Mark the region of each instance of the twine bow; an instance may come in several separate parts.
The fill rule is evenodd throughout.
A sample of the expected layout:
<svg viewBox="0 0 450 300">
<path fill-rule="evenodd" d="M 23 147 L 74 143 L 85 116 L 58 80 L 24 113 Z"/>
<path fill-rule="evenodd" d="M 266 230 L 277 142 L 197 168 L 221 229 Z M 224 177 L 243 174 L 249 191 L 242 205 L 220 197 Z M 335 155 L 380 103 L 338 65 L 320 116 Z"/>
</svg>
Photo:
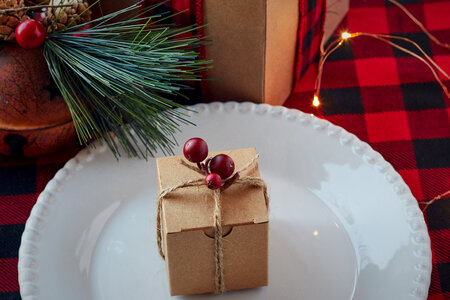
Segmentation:
<svg viewBox="0 0 450 300">
<path fill-rule="evenodd" d="M 223 253 L 223 245 L 222 241 L 223 237 L 222 220 L 222 211 L 221 192 L 231 184 L 238 184 L 256 187 L 262 187 L 267 207 L 269 203 L 269 198 L 267 192 L 267 187 L 264 181 L 260 178 L 248 176 L 241 177 L 240 174 L 254 165 L 260 155 L 258 153 L 254 158 L 243 167 L 237 171 L 235 175 L 225 181 L 221 189 L 211 190 L 212 195 L 215 203 L 214 208 L 214 226 L 214 238 L 215 250 L 214 254 L 215 266 L 215 293 L 220 294 L 225 292 Z M 158 251 L 162 258 L 165 259 L 165 255 L 162 248 L 161 217 L 162 203 L 164 197 L 176 190 L 183 188 L 201 186 L 205 185 L 204 179 L 197 179 L 195 180 L 189 180 L 163 190 L 159 193 L 157 201 L 157 217 L 156 222 Z M 186 166 L 196 171 L 202 172 L 201 171 L 187 164 L 183 163 Z"/>
</svg>

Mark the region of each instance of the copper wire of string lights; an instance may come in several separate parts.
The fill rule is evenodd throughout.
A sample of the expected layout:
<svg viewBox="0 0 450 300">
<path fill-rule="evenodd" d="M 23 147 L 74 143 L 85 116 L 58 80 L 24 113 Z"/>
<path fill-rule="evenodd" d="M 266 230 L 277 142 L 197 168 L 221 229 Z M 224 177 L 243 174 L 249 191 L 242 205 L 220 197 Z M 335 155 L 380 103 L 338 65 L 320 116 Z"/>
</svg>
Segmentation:
<svg viewBox="0 0 450 300">
<path fill-rule="evenodd" d="M 377 39 L 389 44 L 394 47 L 418 59 L 428 66 L 436 80 L 441 86 L 446 96 L 450 99 L 450 94 L 447 88 L 443 83 L 436 71 L 433 67 L 435 67 L 439 72 L 445 76 L 447 80 L 450 80 L 449 75 L 444 71 L 432 60 L 430 56 L 429 56 L 415 43 L 413 41 L 406 38 L 386 35 L 385 36 L 381 35 L 369 34 L 360 34 L 363 36 L 369 36 Z M 415 44 L 419 49 L 426 59 L 426 60 L 417 54 L 390 41 L 384 37 L 399 39 L 407 41 L 412 44 Z"/>
<path fill-rule="evenodd" d="M 312 105 L 318 107 L 320 104 L 319 96 L 324 64 L 327 58 L 343 44 L 348 39 L 360 36 L 365 36 L 377 39 L 386 43 L 416 58 L 424 63 L 431 71 L 436 80 L 440 85 L 446 96 L 450 99 L 450 94 L 447 88 L 441 80 L 437 72 L 438 71 L 448 80 L 450 80 L 450 76 L 432 60 L 430 56 L 426 54 L 418 44 L 411 40 L 403 37 L 381 34 L 362 33 L 360 32 L 353 33 L 343 32 L 340 38 L 330 43 L 327 48 L 323 51 L 319 62 L 317 75 L 315 83 L 315 91 Z M 406 41 L 414 46 L 424 57 L 419 56 L 419 55 L 393 42 L 389 39 Z M 426 204 L 422 211 L 426 211 L 427 207 L 436 201 L 450 194 L 450 190 L 440 195 L 439 195 L 428 201 L 422 201 L 421 204 Z"/>
<path fill-rule="evenodd" d="M 447 80 L 450 80 L 449 75 L 433 61 L 417 43 L 407 38 L 393 35 L 364 33 L 360 32 L 355 33 L 343 32 L 340 38 L 334 41 L 324 50 L 323 47 L 323 43 L 321 43 L 321 55 L 318 66 L 318 70 L 315 85 L 315 91 L 312 103 L 316 107 L 320 105 L 320 101 L 319 96 L 321 83 L 323 72 L 323 66 L 326 60 L 329 56 L 331 54 L 341 46 L 345 40 L 359 36 L 365 36 L 374 38 L 384 42 L 422 61 L 431 71 L 436 80 L 440 85 L 446 96 L 450 99 L 450 94 L 447 87 L 443 83 L 439 77 L 437 71 L 444 75 Z M 400 8 L 424 33 L 435 43 L 443 48 L 450 49 L 450 44 L 439 41 L 434 35 L 430 33 L 422 23 L 410 12 L 401 4 L 395 0 L 387 0 L 390 2 Z M 417 54 L 393 42 L 392 40 L 400 40 L 405 41 L 413 45 L 424 57 L 424 58 Z"/>
<path fill-rule="evenodd" d="M 450 49 L 450 44 L 441 42 L 433 35 L 429 32 L 426 28 L 418 19 L 414 17 L 414 15 L 410 12 L 401 4 L 395 0 L 387 0 L 392 3 L 401 9 L 415 24 L 419 26 L 422 31 L 434 42 L 438 45 L 445 48 Z"/>
<path fill-rule="evenodd" d="M 422 201 L 418 203 L 423 204 L 426 206 L 422 209 L 423 213 L 428 207 L 428 206 L 432 204 L 436 201 L 450 194 L 450 190 L 448 190 L 448 191 L 440 195 L 439 195 L 428 201 Z"/>
<path fill-rule="evenodd" d="M 329 56 L 330 55 L 343 44 L 345 38 L 341 38 L 332 42 L 327 48 L 327 49 L 323 51 L 318 65 L 318 71 L 317 76 L 315 82 L 315 91 L 314 95 L 313 104 L 315 106 L 319 106 L 320 104 L 319 97 L 318 97 L 320 89 L 323 71 L 323 66 L 326 60 Z"/>
<path fill-rule="evenodd" d="M 438 71 L 448 80 L 450 80 L 450 76 L 432 60 L 430 56 L 426 54 L 418 44 L 407 38 L 392 35 L 365 33 L 359 32 L 353 33 L 343 32 L 341 38 L 332 42 L 323 53 L 319 61 L 318 69 L 315 86 L 315 90 L 313 102 L 314 107 L 320 105 L 319 96 L 324 63 L 329 56 L 342 45 L 344 41 L 355 37 L 364 36 L 374 38 L 390 45 L 416 58 L 424 63 L 431 71 L 434 77 L 441 87 L 447 97 L 450 98 L 450 94 L 447 87 L 444 84 L 440 78 L 437 71 Z M 389 39 L 401 40 L 409 43 L 416 47 L 424 57 L 424 58 L 417 54 L 395 43 Z"/>
<path fill-rule="evenodd" d="M 390 45 L 395 48 L 408 54 L 423 62 L 431 71 L 434 77 L 441 87 L 447 97 L 450 98 L 450 93 L 440 78 L 438 72 L 442 74 L 447 80 L 450 80 L 450 76 L 415 42 L 407 38 L 399 36 L 382 34 L 377 34 L 358 32 L 355 33 L 343 32 L 339 38 L 329 44 L 324 51 L 322 42 L 320 46 L 320 51 L 321 55 L 319 60 L 315 84 L 314 95 L 312 105 L 316 107 L 320 106 L 320 101 L 319 97 L 324 64 L 328 57 L 341 46 L 342 46 L 347 39 L 363 36 L 370 37 L 381 41 Z M 450 44 L 441 42 L 425 28 L 425 26 L 418 20 L 402 5 L 395 0 L 387 0 L 401 9 L 431 40 L 439 46 L 450 50 Z M 424 204 L 423 213 L 432 204 L 436 201 L 446 196 L 450 195 L 450 189 L 428 201 L 421 201 L 420 204 Z M 419 51 L 422 56 L 397 44 L 392 40 L 402 41 L 406 42 L 414 46 Z"/>
</svg>

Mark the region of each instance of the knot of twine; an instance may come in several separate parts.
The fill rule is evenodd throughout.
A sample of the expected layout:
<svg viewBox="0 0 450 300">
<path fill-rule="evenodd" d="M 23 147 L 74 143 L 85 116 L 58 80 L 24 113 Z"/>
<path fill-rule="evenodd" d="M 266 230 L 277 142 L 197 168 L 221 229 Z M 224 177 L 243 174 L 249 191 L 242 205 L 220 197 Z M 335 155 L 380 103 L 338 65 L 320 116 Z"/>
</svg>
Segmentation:
<svg viewBox="0 0 450 300">
<path fill-rule="evenodd" d="M 241 177 L 240 174 L 254 165 L 260 155 L 258 153 L 254 158 L 243 167 L 235 173 L 235 175 L 225 181 L 221 189 L 211 190 L 214 201 L 215 202 L 213 220 L 214 218 L 214 240 L 215 250 L 214 254 L 215 266 L 215 293 L 220 294 L 225 293 L 225 291 L 223 253 L 223 245 L 222 241 L 223 237 L 222 222 L 222 210 L 221 193 L 230 183 L 256 187 L 262 187 L 267 207 L 269 203 L 269 198 L 267 192 L 267 186 L 264 181 L 260 178 L 248 176 Z M 162 258 L 165 259 L 165 255 L 162 248 L 161 217 L 162 203 L 164 197 L 176 190 L 188 187 L 196 187 L 205 185 L 204 179 L 197 179 L 195 180 L 189 180 L 163 190 L 159 194 L 157 200 L 157 217 L 156 221 L 157 239 L 158 251 Z M 203 174 L 200 170 L 186 164 L 182 161 L 186 166 Z"/>
</svg>

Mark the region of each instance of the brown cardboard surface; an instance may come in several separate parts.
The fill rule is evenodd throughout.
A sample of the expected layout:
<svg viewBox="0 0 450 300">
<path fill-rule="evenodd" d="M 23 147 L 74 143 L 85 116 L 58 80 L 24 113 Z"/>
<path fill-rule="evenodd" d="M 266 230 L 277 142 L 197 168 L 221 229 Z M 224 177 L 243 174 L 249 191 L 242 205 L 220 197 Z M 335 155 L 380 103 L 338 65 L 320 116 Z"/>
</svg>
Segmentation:
<svg viewBox="0 0 450 300">
<path fill-rule="evenodd" d="M 282 105 L 293 90 L 297 42 L 297 37 L 299 18 L 299 0 L 285 0 L 281 1 L 271 0 L 267 1 L 266 33 L 265 76 L 265 83 L 264 102 L 273 105 Z"/>
<path fill-rule="evenodd" d="M 179 192 L 172 193 L 164 198 L 162 209 L 162 220 L 163 242 L 171 295 L 182 295 L 214 292 L 215 263 L 214 258 L 214 238 L 209 237 L 204 229 L 213 227 L 213 206 L 214 202 L 210 190 L 205 186 L 196 188 L 184 188 Z M 249 288 L 267 285 L 268 281 L 268 216 L 264 196 L 261 188 L 244 188 L 240 185 L 233 186 L 221 193 L 223 208 L 223 225 L 231 227 L 231 231 L 225 235 L 223 242 L 225 281 L 226 290 Z M 172 186 L 189 179 L 204 178 L 204 176 L 180 163 L 181 156 L 157 158 L 158 186 L 160 190 Z M 256 156 L 256 150 L 251 148 L 238 150 L 222 151 L 209 154 L 225 153 L 232 157 L 238 170 Z M 257 164 L 252 168 L 242 173 L 243 176 L 260 176 Z"/>
<path fill-rule="evenodd" d="M 282 104 L 292 90 L 294 76 L 299 10 L 298 0 L 204 0 L 204 15 L 206 27 L 206 34 L 213 40 L 212 45 L 206 47 L 207 58 L 214 60 L 212 69 L 208 70 L 207 78 L 212 79 L 207 82 L 206 100 L 223 101 L 248 101 L 275 104 Z"/>
<path fill-rule="evenodd" d="M 170 292 L 172 296 L 190 294 L 211 293 L 215 291 L 214 278 L 215 274 L 214 253 L 214 239 L 208 237 L 201 231 L 191 231 L 187 232 L 174 233 L 166 235 L 166 264 L 169 277 Z M 225 236 L 223 241 L 224 247 L 224 269 L 226 290 L 232 290 L 264 286 L 268 285 L 268 223 L 235 226 L 229 235 Z"/>
<path fill-rule="evenodd" d="M 229 100 L 242 101 L 263 102 L 264 96 L 264 70 L 266 15 L 266 0 L 204 0 L 204 23 L 208 25 L 205 29 L 206 35 L 211 38 L 212 44 L 206 47 L 207 58 L 213 59 L 213 68 L 207 71 L 207 78 L 212 79 L 207 82 L 206 100 L 225 101 Z"/>
<path fill-rule="evenodd" d="M 205 185 L 200 187 L 190 187 L 175 191 L 165 197 L 163 204 L 163 208 L 166 220 L 165 226 L 168 233 L 184 231 L 196 229 L 204 229 L 213 226 L 213 218 L 214 204 L 212 193 Z M 261 223 L 268 221 L 267 213 L 267 209 L 261 188 L 249 187 L 244 187 L 241 185 L 232 185 L 226 191 L 221 194 L 223 209 L 223 226 L 233 226 L 239 224 Z M 175 156 L 171 157 L 157 158 L 157 170 L 160 190 L 173 186 L 192 179 L 203 179 L 204 176 L 180 163 L 182 159 L 186 161 L 183 156 Z M 256 150 L 253 148 L 248 149 L 225 151 L 209 153 L 211 157 L 216 154 L 223 153 L 232 157 L 235 163 L 235 170 L 238 170 L 251 161 L 256 154 Z M 241 174 L 243 176 L 250 176 L 259 177 L 260 175 L 257 163 L 254 168 L 249 169 Z"/>
</svg>

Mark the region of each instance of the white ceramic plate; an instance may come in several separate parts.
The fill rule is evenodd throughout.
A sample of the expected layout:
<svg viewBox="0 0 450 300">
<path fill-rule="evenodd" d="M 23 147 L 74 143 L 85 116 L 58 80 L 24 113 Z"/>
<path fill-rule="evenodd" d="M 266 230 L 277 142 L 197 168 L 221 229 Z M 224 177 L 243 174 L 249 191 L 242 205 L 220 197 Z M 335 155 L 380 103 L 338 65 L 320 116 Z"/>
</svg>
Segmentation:
<svg viewBox="0 0 450 300">
<path fill-rule="evenodd" d="M 207 141 L 211 151 L 255 146 L 260 154 L 260 170 L 268 185 L 271 198 L 270 216 L 269 287 L 226 293 L 221 299 L 334 299 L 384 300 L 426 299 L 430 281 L 431 267 L 430 241 L 423 217 L 409 189 L 389 163 L 367 145 L 348 132 L 328 122 L 295 110 L 272 106 L 230 102 L 197 105 L 191 119 L 198 127 L 186 126 L 176 137 L 181 144 L 190 137 L 199 136 Z M 164 264 L 157 252 L 155 237 L 155 197 L 157 193 L 155 160 L 122 159 L 118 163 L 104 146 L 93 151 L 83 150 L 59 171 L 41 194 L 26 225 L 19 254 L 19 281 L 23 300 L 62 300 L 169 299 L 168 286 Z M 190 299 L 212 299 L 215 295 L 187 296 Z M 181 146 L 175 152 L 181 155 Z"/>
</svg>

